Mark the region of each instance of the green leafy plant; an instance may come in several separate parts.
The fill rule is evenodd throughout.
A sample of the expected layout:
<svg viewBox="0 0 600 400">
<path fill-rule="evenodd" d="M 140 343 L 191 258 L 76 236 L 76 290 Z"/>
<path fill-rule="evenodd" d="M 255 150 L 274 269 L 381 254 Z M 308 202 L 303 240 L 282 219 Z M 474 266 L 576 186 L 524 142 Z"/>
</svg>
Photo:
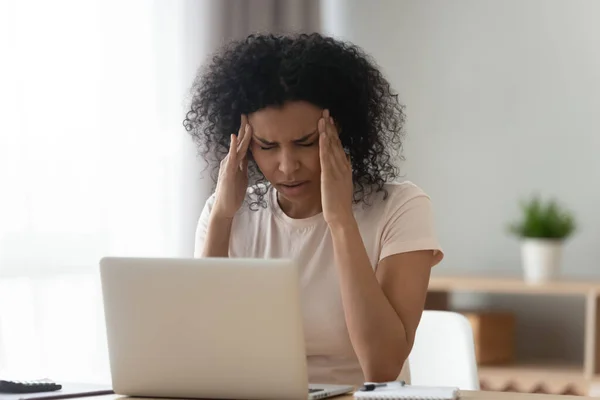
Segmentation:
<svg viewBox="0 0 600 400">
<path fill-rule="evenodd" d="M 535 196 L 528 201 L 521 202 L 522 220 L 509 226 L 509 231 L 517 236 L 527 238 L 554 239 L 558 240 L 566 238 L 572 234 L 576 227 L 574 217 L 572 213 L 562 208 L 555 200 L 551 200 L 545 203 L 537 196 Z"/>
</svg>

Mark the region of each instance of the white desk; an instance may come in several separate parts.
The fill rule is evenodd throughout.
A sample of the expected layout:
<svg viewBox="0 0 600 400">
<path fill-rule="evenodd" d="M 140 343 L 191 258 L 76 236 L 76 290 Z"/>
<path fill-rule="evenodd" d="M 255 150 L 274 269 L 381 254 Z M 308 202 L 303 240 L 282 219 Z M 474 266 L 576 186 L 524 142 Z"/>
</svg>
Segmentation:
<svg viewBox="0 0 600 400">
<path fill-rule="evenodd" d="M 577 396 L 570 396 L 550 394 L 535 394 L 523 393 L 501 392 L 475 391 L 461 391 L 459 399 L 472 400 L 576 400 L 595 399 L 591 397 Z M 120 400 L 135 399 L 137 398 L 114 395 L 109 395 L 107 396 L 100 396 L 85 398 L 80 398 L 75 400 Z M 345 400 L 353 400 L 353 395 L 345 395 L 332 398 L 330 399 Z M 142 398 L 141 400 L 166 400 L 164 399 Z"/>
</svg>

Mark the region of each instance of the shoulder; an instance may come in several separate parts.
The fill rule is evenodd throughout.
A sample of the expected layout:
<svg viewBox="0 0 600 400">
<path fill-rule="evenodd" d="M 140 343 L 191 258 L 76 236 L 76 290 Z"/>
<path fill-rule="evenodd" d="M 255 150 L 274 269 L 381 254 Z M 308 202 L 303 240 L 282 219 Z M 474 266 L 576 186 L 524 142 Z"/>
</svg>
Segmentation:
<svg viewBox="0 0 600 400">
<path fill-rule="evenodd" d="M 406 238 L 428 236 L 433 235 L 434 223 L 434 214 L 430 196 L 420 187 L 409 181 L 398 183 L 389 183 L 384 185 L 383 190 L 369 194 L 362 205 L 358 205 L 355 214 L 360 225 L 368 229 L 373 228 L 380 232 L 386 237 L 402 235 Z"/>
<path fill-rule="evenodd" d="M 381 203 L 377 206 L 383 212 L 380 216 L 383 247 L 381 253 L 381 258 L 398 253 L 419 250 L 434 250 L 435 259 L 433 265 L 439 263 L 443 257 L 443 253 L 438 241 L 435 229 L 434 213 L 430 197 L 424 190 L 410 181 L 387 184 L 383 187 L 388 195 L 382 194 L 378 198 Z"/>
<path fill-rule="evenodd" d="M 399 210 L 410 208 L 416 205 L 421 205 L 426 206 L 430 204 L 430 197 L 425 191 L 415 184 L 409 181 L 395 183 L 388 183 L 383 186 L 383 190 L 373 193 L 366 197 L 365 202 L 366 209 L 378 210 L 386 215 L 393 214 Z"/>
<path fill-rule="evenodd" d="M 387 192 L 389 200 L 396 205 L 406 203 L 412 200 L 417 199 L 430 200 L 430 197 L 425 192 L 425 191 L 415 184 L 410 181 L 406 181 L 398 183 L 389 183 L 384 185 L 384 188 Z"/>
<path fill-rule="evenodd" d="M 387 190 L 387 197 L 384 201 L 384 206 L 382 207 L 385 211 L 384 219 L 388 221 L 401 219 L 403 224 L 415 227 L 425 225 L 431 225 L 433 221 L 433 209 L 430 196 L 421 188 L 415 184 L 409 181 L 404 181 L 406 182 L 387 184 L 383 187 Z"/>
</svg>

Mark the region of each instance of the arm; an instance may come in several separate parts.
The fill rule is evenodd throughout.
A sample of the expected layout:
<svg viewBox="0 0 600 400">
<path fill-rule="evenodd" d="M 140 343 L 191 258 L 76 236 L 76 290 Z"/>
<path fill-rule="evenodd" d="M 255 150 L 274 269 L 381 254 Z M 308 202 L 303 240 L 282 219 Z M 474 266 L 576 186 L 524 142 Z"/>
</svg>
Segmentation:
<svg viewBox="0 0 600 400">
<path fill-rule="evenodd" d="M 194 253 L 196 257 L 228 257 L 231 232 L 234 215 L 241 206 L 246 193 L 248 182 L 248 168 L 247 150 L 252 136 L 251 127 L 247 122 L 247 117 L 242 115 L 238 136 L 232 135 L 228 155 L 220 162 L 219 173 L 215 194 L 209 198 L 203 210 L 197 227 Z"/>
<path fill-rule="evenodd" d="M 352 219 L 348 223 L 337 225 L 331 228 L 335 260 L 340 281 L 342 300 L 350 338 L 364 373 L 367 381 L 389 381 L 397 379 L 413 345 L 416 330 L 424 305 L 433 257 L 433 251 L 427 250 L 395 254 L 380 261 L 375 274 L 369 260 L 356 221 Z"/>
<path fill-rule="evenodd" d="M 233 219 L 231 218 L 221 218 L 211 215 L 208 221 L 206 234 L 201 254 L 201 257 L 228 257 L 229 253 L 229 246 L 232 223 Z"/>
<path fill-rule="evenodd" d="M 344 152 L 334 123 L 328 111 L 324 109 L 323 118 L 319 120 L 322 206 L 324 218 L 328 224 L 332 236 L 334 257 L 338 273 L 345 320 L 353 347 L 367 381 L 388 381 L 397 379 L 412 347 L 417 326 L 423 310 L 430 274 L 430 267 L 440 261 L 440 255 L 434 256 L 435 242 L 432 238 L 432 218 L 428 201 L 423 202 L 424 196 L 408 196 L 404 199 L 388 199 L 389 208 L 386 217 L 379 263 L 374 271 L 363 242 L 352 209 L 353 182 L 351 160 Z"/>
<path fill-rule="evenodd" d="M 233 222 L 233 218 L 222 216 L 213 210 L 216 199 L 216 195 L 212 194 L 207 200 L 199 218 L 196 229 L 195 238 L 194 257 L 229 257 L 229 246 Z"/>
</svg>

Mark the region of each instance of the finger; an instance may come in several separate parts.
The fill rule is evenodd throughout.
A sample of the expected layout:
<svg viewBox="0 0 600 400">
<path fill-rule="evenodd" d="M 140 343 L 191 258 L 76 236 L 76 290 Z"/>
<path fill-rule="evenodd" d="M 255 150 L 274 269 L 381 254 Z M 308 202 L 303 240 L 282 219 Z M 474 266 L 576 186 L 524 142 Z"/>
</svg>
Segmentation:
<svg viewBox="0 0 600 400">
<path fill-rule="evenodd" d="M 318 122 L 319 138 L 319 155 L 321 167 L 322 172 L 326 173 L 329 169 L 329 162 L 328 158 L 329 148 L 329 140 L 326 129 L 325 125 L 325 121 L 322 117 Z"/>
<path fill-rule="evenodd" d="M 246 157 L 244 157 L 241 162 L 240 165 L 240 169 L 243 173 L 247 175 L 248 169 L 248 158 Z"/>
<path fill-rule="evenodd" d="M 238 132 L 238 147 L 236 148 L 238 153 L 239 153 L 240 147 L 245 137 L 245 129 L 247 125 L 247 118 L 243 113 L 241 116 L 240 126 Z"/>
<path fill-rule="evenodd" d="M 341 172 L 346 166 L 346 155 L 344 151 L 335 126 L 331 117 L 329 117 L 326 124 L 327 134 L 329 138 L 331 150 L 330 151 L 330 156 L 332 160 L 332 163 L 337 172 Z"/>
<path fill-rule="evenodd" d="M 236 135 L 232 134 L 231 135 L 231 140 L 229 152 L 227 156 L 228 160 L 227 164 L 231 167 L 236 167 L 237 165 L 237 150 L 236 152 L 237 146 L 237 139 Z"/>
<path fill-rule="evenodd" d="M 324 161 L 325 167 L 327 171 L 331 176 L 335 177 L 339 177 L 343 167 L 340 163 L 339 157 L 339 153 L 340 149 L 338 143 L 332 140 L 332 134 L 331 129 L 325 119 L 323 121 L 325 133 L 323 134 L 324 150 Z"/>
<path fill-rule="evenodd" d="M 332 117 L 327 118 L 327 125 L 329 134 L 332 139 L 333 142 L 336 142 L 340 144 L 341 147 L 341 142 L 339 136 L 339 134 L 335 125 L 334 121 Z"/>
<path fill-rule="evenodd" d="M 329 110 L 325 109 L 322 114 L 323 125 L 327 139 L 331 142 L 331 131 L 329 125 L 330 117 Z"/>
<path fill-rule="evenodd" d="M 330 123 L 331 125 L 332 118 L 328 109 L 324 109 L 322 115 L 325 125 L 327 135 L 330 141 L 331 141 L 331 128 Z"/>
<path fill-rule="evenodd" d="M 350 156 L 345 150 L 341 141 L 341 138 L 334 121 L 330 116 L 330 124 L 332 131 L 332 136 L 334 137 L 334 141 L 337 145 L 335 146 L 339 148 L 338 156 L 339 154 L 339 160 L 341 164 L 347 167 L 350 167 Z"/>
<path fill-rule="evenodd" d="M 247 153 L 252 136 L 251 127 L 248 123 L 247 125 L 246 123 L 244 131 L 244 136 L 239 146 L 238 155 L 238 159 L 242 160 L 246 158 Z"/>
<path fill-rule="evenodd" d="M 330 115 L 326 120 L 325 118 L 328 135 L 333 145 L 337 145 L 341 146 L 341 141 L 340 141 L 338 132 L 333 119 Z"/>
<path fill-rule="evenodd" d="M 230 137 L 230 144 L 229 151 L 227 157 L 231 159 L 231 155 L 236 153 L 236 145 L 235 140 L 236 138 L 234 134 L 231 134 Z"/>
</svg>

